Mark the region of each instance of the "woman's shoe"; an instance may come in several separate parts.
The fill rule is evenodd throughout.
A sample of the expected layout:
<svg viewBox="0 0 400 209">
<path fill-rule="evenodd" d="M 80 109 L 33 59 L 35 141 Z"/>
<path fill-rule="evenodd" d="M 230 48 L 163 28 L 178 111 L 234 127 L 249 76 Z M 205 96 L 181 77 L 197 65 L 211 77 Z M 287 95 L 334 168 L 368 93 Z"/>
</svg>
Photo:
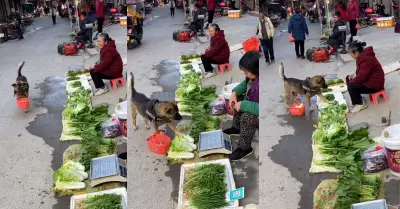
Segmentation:
<svg viewBox="0 0 400 209">
<path fill-rule="evenodd" d="M 360 104 L 362 105 L 355 105 L 351 111 L 351 113 L 356 113 L 361 111 L 367 108 L 368 106 L 364 104 Z"/>
<path fill-rule="evenodd" d="M 211 72 L 207 72 L 204 76 L 205 79 L 213 77 L 217 75 L 217 74 Z"/>
<path fill-rule="evenodd" d="M 106 93 L 108 93 L 108 91 L 107 87 L 103 87 L 105 88 L 101 88 L 97 89 L 94 93 L 94 96 L 98 96 L 102 95 Z"/>
<path fill-rule="evenodd" d="M 300 59 L 304 60 L 305 58 L 305 56 L 300 56 Z"/>
<path fill-rule="evenodd" d="M 223 130 L 223 133 L 229 135 L 238 135 L 240 134 L 240 130 L 236 128 L 233 127 Z"/>
<path fill-rule="evenodd" d="M 250 148 L 246 150 L 242 150 L 241 148 L 238 148 L 232 152 L 229 156 L 230 161 L 238 161 L 253 153 L 253 150 L 250 146 Z"/>
</svg>

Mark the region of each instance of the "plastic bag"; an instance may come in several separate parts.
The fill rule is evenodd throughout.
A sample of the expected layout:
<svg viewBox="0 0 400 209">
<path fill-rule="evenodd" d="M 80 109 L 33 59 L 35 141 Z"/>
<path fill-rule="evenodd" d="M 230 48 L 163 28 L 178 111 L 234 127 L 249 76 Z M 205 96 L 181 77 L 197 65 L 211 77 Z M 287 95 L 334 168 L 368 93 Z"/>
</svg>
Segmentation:
<svg viewBox="0 0 400 209">
<path fill-rule="evenodd" d="M 289 34 L 289 39 L 288 37 L 290 43 L 291 42 L 295 42 L 295 40 L 293 36 L 291 35 L 293 34 Z"/>
<path fill-rule="evenodd" d="M 314 62 L 321 62 L 328 61 L 329 59 L 329 55 L 326 49 L 325 48 L 321 48 L 319 49 L 314 49 Z"/>
<path fill-rule="evenodd" d="M 367 173 L 375 173 L 383 170 L 388 168 L 388 162 L 386 156 L 385 150 L 383 146 L 377 146 L 372 148 L 365 151 L 362 155 L 363 160 L 364 164 L 364 172 Z"/>
<path fill-rule="evenodd" d="M 102 134 L 103 138 L 113 138 L 117 137 L 121 135 L 120 127 L 118 119 L 114 117 L 112 117 L 106 121 L 101 125 L 102 129 Z"/>
<path fill-rule="evenodd" d="M 217 116 L 222 115 L 227 113 L 225 102 L 225 100 L 224 98 L 220 98 L 210 103 L 211 115 Z"/>
<path fill-rule="evenodd" d="M 248 39 L 242 43 L 243 49 L 244 52 L 253 51 L 259 51 L 260 42 L 258 38 L 254 37 Z"/>
</svg>

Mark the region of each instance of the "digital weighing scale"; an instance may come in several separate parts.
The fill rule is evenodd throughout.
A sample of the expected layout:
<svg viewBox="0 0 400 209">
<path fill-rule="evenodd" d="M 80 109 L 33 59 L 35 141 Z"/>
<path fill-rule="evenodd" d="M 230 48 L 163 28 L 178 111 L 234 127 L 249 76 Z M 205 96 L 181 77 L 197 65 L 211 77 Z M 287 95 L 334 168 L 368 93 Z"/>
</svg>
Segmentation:
<svg viewBox="0 0 400 209">
<path fill-rule="evenodd" d="M 89 184 L 93 187 L 103 183 L 110 182 L 127 182 L 127 172 L 126 161 L 121 159 L 116 156 L 118 155 L 112 154 L 114 155 L 110 155 L 92 159 L 91 161 L 90 172 L 90 177 L 91 183 Z"/>
<path fill-rule="evenodd" d="M 231 142 L 225 135 L 222 131 L 223 130 L 216 130 L 214 131 L 204 132 L 200 133 L 199 142 L 199 152 L 198 156 L 201 157 L 212 154 L 231 154 L 232 152 L 232 147 Z"/>
</svg>

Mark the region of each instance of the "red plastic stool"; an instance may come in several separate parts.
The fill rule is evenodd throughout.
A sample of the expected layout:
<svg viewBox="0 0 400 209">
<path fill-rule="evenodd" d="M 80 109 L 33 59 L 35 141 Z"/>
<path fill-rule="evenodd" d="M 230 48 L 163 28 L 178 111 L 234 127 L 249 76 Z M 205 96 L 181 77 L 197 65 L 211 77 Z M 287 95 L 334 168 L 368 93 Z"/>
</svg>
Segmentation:
<svg viewBox="0 0 400 209">
<path fill-rule="evenodd" d="M 222 64 L 218 65 L 218 70 L 222 75 L 224 72 L 225 68 L 227 68 L 229 72 L 230 70 L 231 72 L 231 68 L 230 63 L 224 63 L 226 64 Z"/>
<path fill-rule="evenodd" d="M 119 83 L 123 86 L 125 86 L 125 81 L 123 77 L 119 77 L 121 78 L 118 78 L 110 80 L 110 84 L 111 88 L 113 88 L 116 92 L 118 88 L 117 82 L 118 83 Z"/>
<path fill-rule="evenodd" d="M 386 102 L 388 99 L 387 95 L 386 94 L 385 90 L 381 90 L 381 91 L 371 94 L 369 94 L 370 101 L 373 101 L 373 104 L 376 104 L 374 105 L 378 104 L 378 96 L 383 97 Z"/>
</svg>

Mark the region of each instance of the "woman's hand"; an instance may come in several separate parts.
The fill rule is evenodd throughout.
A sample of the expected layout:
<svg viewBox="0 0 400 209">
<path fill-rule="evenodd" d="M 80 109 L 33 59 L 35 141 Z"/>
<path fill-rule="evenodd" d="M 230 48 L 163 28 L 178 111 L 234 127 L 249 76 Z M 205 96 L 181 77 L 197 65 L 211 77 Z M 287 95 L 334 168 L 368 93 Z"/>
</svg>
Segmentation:
<svg viewBox="0 0 400 209">
<path fill-rule="evenodd" d="M 229 107 L 230 109 L 234 109 L 235 105 L 237 102 L 237 97 L 236 92 L 232 92 L 232 94 L 229 100 Z"/>
<path fill-rule="evenodd" d="M 350 80 L 354 79 L 356 77 L 355 74 L 350 74 L 352 75 L 349 75 L 348 79 L 349 77 L 349 81 Z"/>
<path fill-rule="evenodd" d="M 238 113 L 240 110 L 240 108 L 241 102 L 236 102 L 234 108 Z"/>
</svg>

